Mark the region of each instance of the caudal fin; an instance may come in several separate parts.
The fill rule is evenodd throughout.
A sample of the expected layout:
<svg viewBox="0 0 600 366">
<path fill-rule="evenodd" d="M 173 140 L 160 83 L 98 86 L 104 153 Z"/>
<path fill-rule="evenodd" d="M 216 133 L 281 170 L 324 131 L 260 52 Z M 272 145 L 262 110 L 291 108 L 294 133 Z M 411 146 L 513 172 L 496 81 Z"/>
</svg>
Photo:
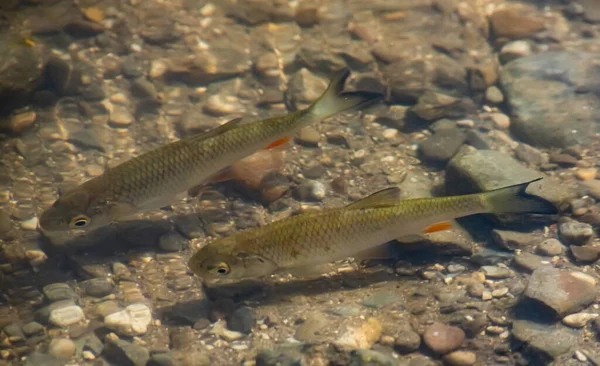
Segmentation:
<svg viewBox="0 0 600 366">
<path fill-rule="evenodd" d="M 483 193 L 485 202 L 491 213 L 525 213 L 548 214 L 556 214 L 557 210 L 555 206 L 546 200 L 536 196 L 530 195 L 525 192 L 528 185 L 543 178 L 539 178 L 528 182 L 506 187 Z"/>
<path fill-rule="evenodd" d="M 350 74 L 350 70 L 345 68 L 334 76 L 331 80 L 327 89 L 318 100 L 313 103 L 310 108 L 310 112 L 318 119 L 323 119 L 336 114 L 350 109 L 362 107 L 383 97 L 381 94 L 366 92 L 343 92 L 344 85 L 346 80 Z"/>
</svg>

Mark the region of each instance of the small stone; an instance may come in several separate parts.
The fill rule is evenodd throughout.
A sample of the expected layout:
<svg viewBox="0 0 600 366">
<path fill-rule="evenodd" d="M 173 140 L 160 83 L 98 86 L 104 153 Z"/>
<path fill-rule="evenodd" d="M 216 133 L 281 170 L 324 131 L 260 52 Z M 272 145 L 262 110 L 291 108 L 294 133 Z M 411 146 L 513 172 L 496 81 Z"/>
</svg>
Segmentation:
<svg viewBox="0 0 600 366">
<path fill-rule="evenodd" d="M 24 230 L 34 231 L 37 230 L 38 222 L 38 218 L 36 217 L 32 217 L 32 218 L 22 221 L 20 227 Z"/>
<path fill-rule="evenodd" d="M 562 271 L 558 269 L 548 266 L 541 266 L 532 273 L 524 293 L 526 297 L 539 301 L 555 311 L 559 315 L 565 315 L 573 313 L 585 307 L 595 300 L 597 295 L 596 282 L 594 278 L 581 272 Z"/>
<path fill-rule="evenodd" d="M 476 283 L 470 283 L 467 287 L 467 291 L 471 297 L 480 298 L 482 297 L 485 290 L 485 288 L 483 284 L 474 282 Z"/>
<path fill-rule="evenodd" d="M 33 321 L 28 323 L 24 325 L 22 329 L 24 334 L 28 336 L 34 335 L 40 333 L 44 331 L 44 326 L 37 322 Z"/>
<path fill-rule="evenodd" d="M 592 320 L 596 319 L 600 315 L 593 313 L 577 313 L 568 315 L 561 320 L 566 325 L 575 328 L 583 328 L 586 324 Z"/>
<path fill-rule="evenodd" d="M 71 288 L 67 284 L 63 283 L 56 283 L 44 286 L 43 291 L 45 296 L 52 302 L 62 300 L 69 300 L 76 299 L 77 296 Z"/>
<path fill-rule="evenodd" d="M 330 323 L 325 315 L 316 312 L 309 315 L 298 327 L 295 332 L 294 338 L 302 342 L 309 343 L 314 342 L 318 342 L 321 340 L 322 336 L 320 332 L 324 328 Z"/>
<path fill-rule="evenodd" d="M 350 328 L 339 337 L 337 341 L 335 341 L 335 345 L 344 349 L 350 349 L 354 350 L 359 349 L 370 349 L 376 341 L 380 339 L 383 328 L 381 322 L 375 318 L 368 318 L 360 327 Z"/>
<path fill-rule="evenodd" d="M 312 127 L 304 127 L 300 129 L 300 130 L 298 135 L 296 139 L 299 144 L 306 146 L 317 146 L 321 138 L 321 134 L 317 130 Z"/>
<path fill-rule="evenodd" d="M 113 290 L 113 283 L 106 279 L 102 278 L 95 278 L 85 282 L 84 287 L 86 292 L 89 296 L 98 297 L 103 297 L 109 295 Z"/>
<path fill-rule="evenodd" d="M 15 134 L 19 134 L 25 131 L 29 127 L 34 124 L 37 117 L 36 113 L 32 111 L 28 111 L 26 112 L 19 113 L 10 117 L 10 119 L 8 123 L 8 127 L 11 132 Z"/>
<path fill-rule="evenodd" d="M 299 185 L 296 189 L 295 193 L 298 199 L 304 201 L 321 201 L 325 198 L 326 192 L 326 188 L 324 184 L 318 181 L 312 180 L 307 180 Z"/>
<path fill-rule="evenodd" d="M 75 353 L 76 347 L 73 341 L 69 339 L 59 338 L 54 338 L 50 343 L 48 349 L 49 354 L 59 358 L 71 358 Z"/>
<path fill-rule="evenodd" d="M 576 178 L 582 181 L 590 181 L 597 177 L 597 169 L 595 168 L 581 168 L 583 169 L 578 169 L 575 173 Z"/>
<path fill-rule="evenodd" d="M 481 268 L 486 276 L 486 277 L 496 279 L 501 279 L 505 278 L 512 277 L 513 274 L 509 269 L 501 267 L 495 266 L 482 266 Z"/>
<path fill-rule="evenodd" d="M 594 236 L 594 232 L 593 227 L 589 224 L 570 220 L 560 223 L 558 227 L 560 237 L 562 241 L 574 245 L 583 245 L 589 242 Z"/>
<path fill-rule="evenodd" d="M 549 156 L 549 161 L 552 163 L 558 164 L 565 167 L 572 167 L 577 165 L 578 159 L 575 157 L 569 154 L 559 153 L 551 153 Z"/>
<path fill-rule="evenodd" d="M 463 343 L 465 339 L 465 334 L 463 330 L 457 327 L 445 325 L 445 324 L 436 322 L 426 328 L 423 334 L 423 338 L 426 345 L 434 352 L 440 354 L 446 354 L 459 348 Z"/>
<path fill-rule="evenodd" d="M 149 350 L 135 343 L 128 342 L 124 340 L 117 339 L 107 342 L 107 344 L 104 353 L 106 355 L 107 359 L 119 365 L 145 366 L 150 358 Z"/>
<path fill-rule="evenodd" d="M 231 330 L 247 334 L 249 334 L 254 326 L 256 325 L 256 317 L 254 309 L 245 306 L 243 306 L 233 312 L 227 321 L 228 328 Z"/>
<path fill-rule="evenodd" d="M 397 366 L 398 364 L 395 358 L 391 355 L 386 353 L 376 351 L 374 350 L 362 349 L 351 353 L 349 366 Z"/>
<path fill-rule="evenodd" d="M 150 78 L 155 79 L 161 78 L 167 71 L 168 70 L 168 66 L 166 62 L 162 60 L 153 60 L 150 65 L 150 69 L 148 75 L 149 73 Z"/>
<path fill-rule="evenodd" d="M 581 184 L 587 191 L 590 196 L 597 200 L 600 200 L 600 180 L 589 180 L 581 182 Z M 1 234 L 2 230 L 0 227 L 0 232 Z"/>
<path fill-rule="evenodd" d="M 286 96 L 291 106 L 296 110 L 301 109 L 315 101 L 316 101 L 327 88 L 327 82 L 323 79 L 310 72 L 307 68 L 302 68 L 290 79 L 286 93 Z"/>
<path fill-rule="evenodd" d="M 223 323 L 223 321 L 217 321 L 213 326 L 213 327 L 210 331 L 210 333 L 218 336 L 222 338 L 227 341 L 234 341 L 239 339 L 243 337 L 244 335 L 245 334 L 239 332 L 233 331 L 226 329 Z"/>
<path fill-rule="evenodd" d="M 513 322 L 512 333 L 513 337 L 518 340 L 526 343 L 534 350 L 542 353 L 554 358 L 570 351 L 575 343 L 577 339 L 572 330 L 561 325 L 551 325 L 525 320 L 517 320 Z"/>
<path fill-rule="evenodd" d="M 326 168 L 321 164 L 317 163 L 315 163 L 304 169 L 302 174 L 307 178 L 310 179 L 318 179 L 322 177 L 326 172 Z"/>
<path fill-rule="evenodd" d="M 515 150 L 515 156 L 520 160 L 529 164 L 534 165 L 540 165 L 548 161 L 547 160 L 541 151 L 531 146 L 526 144 L 520 143 Z"/>
<path fill-rule="evenodd" d="M 506 130 L 510 127 L 510 118 L 506 115 L 502 113 L 493 113 L 489 114 L 489 116 L 494 125 L 497 129 Z"/>
<path fill-rule="evenodd" d="M 113 105 L 112 111 L 111 109 L 110 114 L 109 124 L 113 127 L 119 128 L 123 128 L 127 127 L 134 122 L 134 118 L 133 116 L 126 107 L 118 105 Z"/>
<path fill-rule="evenodd" d="M 145 334 L 152 319 L 152 315 L 150 309 L 144 304 L 137 303 L 139 304 L 132 304 L 128 306 L 122 311 L 107 315 L 104 319 L 104 324 L 109 328 L 114 330 L 120 334 L 130 336 Z"/>
<path fill-rule="evenodd" d="M 152 355 L 149 362 L 148 361 L 148 366 L 170 366 L 174 365 L 174 361 L 170 353 L 168 352 L 162 352 L 160 353 L 156 353 Z"/>
<path fill-rule="evenodd" d="M 88 8 L 82 9 L 82 12 L 87 19 L 97 23 L 101 22 L 104 18 L 104 14 L 102 10 L 102 9 L 95 7 L 90 7 Z"/>
<path fill-rule="evenodd" d="M 552 238 L 553 239 L 548 239 L 539 244 L 537 248 L 537 252 L 542 255 L 549 256 L 557 256 L 563 253 L 563 248 L 560 242 L 556 239 Z"/>
<path fill-rule="evenodd" d="M 491 86 L 487 88 L 485 95 L 486 101 L 490 104 L 494 105 L 502 103 L 504 101 L 504 97 L 502 93 L 498 87 L 494 86 Z"/>
<path fill-rule="evenodd" d="M 492 297 L 495 298 L 500 298 L 508 294 L 509 290 L 507 287 L 503 287 L 503 288 L 493 290 L 491 293 Z"/>
<path fill-rule="evenodd" d="M 421 344 L 421 338 L 409 325 L 402 327 L 395 338 L 394 347 L 397 351 L 403 354 L 406 354 L 414 352 L 418 350 Z"/>
<path fill-rule="evenodd" d="M 456 129 L 451 130 L 441 130 L 419 144 L 419 149 L 424 159 L 433 162 L 444 163 L 450 160 L 458 151 L 466 139 L 466 135 Z"/>
<path fill-rule="evenodd" d="M 510 61 L 527 56 L 532 55 L 531 45 L 526 41 L 519 40 L 519 41 L 510 42 L 504 45 L 500 51 L 500 59 L 503 64 L 509 63 Z"/>
<path fill-rule="evenodd" d="M 492 30 L 496 38 L 522 39 L 530 37 L 545 28 L 544 21 L 526 13 L 521 9 L 517 7 L 508 7 L 494 11 L 489 19 Z"/>
<path fill-rule="evenodd" d="M 245 109 L 237 97 L 233 96 L 229 96 L 218 94 L 209 96 L 207 100 L 205 105 L 203 109 L 207 113 L 216 116 L 224 116 L 234 114 L 240 114 L 245 113 Z"/>
<path fill-rule="evenodd" d="M 600 246 L 594 246 L 588 245 L 582 246 L 570 245 L 569 248 L 575 258 L 577 262 L 595 262 L 600 255 Z"/>
<path fill-rule="evenodd" d="M 470 366 L 475 364 L 477 359 L 476 354 L 472 352 L 466 351 L 455 351 L 445 355 L 443 358 L 442 358 L 445 364 L 453 366 Z"/>
<path fill-rule="evenodd" d="M 541 266 L 545 265 L 549 265 L 549 263 L 544 263 L 542 258 L 533 254 L 526 252 L 522 252 L 514 257 L 515 264 L 519 267 L 529 272 L 533 272 L 533 271 Z"/>
<path fill-rule="evenodd" d="M 103 317 L 103 318 L 110 314 L 118 312 L 122 310 L 117 302 L 113 301 L 106 301 L 99 303 L 95 306 L 94 313 L 99 316 Z"/>
<path fill-rule="evenodd" d="M 182 235 L 175 231 L 171 231 L 159 237 L 159 248 L 167 252 L 178 252 L 186 245 L 187 241 Z"/>
<path fill-rule="evenodd" d="M 536 237 L 529 233 L 524 233 L 513 231 L 494 229 L 492 232 L 492 237 L 496 243 L 504 248 L 511 250 L 519 249 L 523 249 L 534 245 L 537 241 Z"/>
<path fill-rule="evenodd" d="M 81 307 L 74 305 L 62 307 L 50 311 L 49 322 L 59 327 L 65 327 L 71 325 L 76 324 L 84 320 L 85 316 Z"/>
</svg>

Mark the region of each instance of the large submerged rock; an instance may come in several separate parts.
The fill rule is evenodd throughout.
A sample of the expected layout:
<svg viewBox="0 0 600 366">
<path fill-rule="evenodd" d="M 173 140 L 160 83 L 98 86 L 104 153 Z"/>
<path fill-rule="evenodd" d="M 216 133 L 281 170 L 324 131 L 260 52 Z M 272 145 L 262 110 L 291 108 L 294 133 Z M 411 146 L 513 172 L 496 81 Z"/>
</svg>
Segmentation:
<svg viewBox="0 0 600 366">
<path fill-rule="evenodd" d="M 500 82 L 512 112 L 512 128 L 514 133 L 524 141 L 535 146 L 552 147 L 563 147 L 578 144 L 585 144 L 591 136 L 600 131 L 600 71 L 597 55 L 583 52 L 545 52 L 514 60 L 505 65 L 500 74 Z"/>
</svg>

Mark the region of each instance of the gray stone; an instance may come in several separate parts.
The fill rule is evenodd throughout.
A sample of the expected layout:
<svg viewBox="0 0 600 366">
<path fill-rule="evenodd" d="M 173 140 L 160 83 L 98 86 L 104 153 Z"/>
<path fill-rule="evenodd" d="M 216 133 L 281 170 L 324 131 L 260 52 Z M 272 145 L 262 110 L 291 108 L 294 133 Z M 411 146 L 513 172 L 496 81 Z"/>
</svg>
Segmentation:
<svg viewBox="0 0 600 366">
<path fill-rule="evenodd" d="M 3 328 L 3 330 L 10 342 L 16 343 L 25 339 L 24 334 L 20 324 L 16 323 L 12 323 Z"/>
<path fill-rule="evenodd" d="M 541 165 L 547 161 L 541 151 L 527 144 L 520 143 L 515 150 L 515 156 L 520 160 L 526 163 L 533 165 Z"/>
<path fill-rule="evenodd" d="M 486 101 L 490 104 L 494 105 L 502 103 L 504 101 L 504 97 L 500 89 L 495 86 L 490 86 L 492 87 L 487 88 L 485 94 Z"/>
<path fill-rule="evenodd" d="M 410 325 L 408 323 L 404 324 L 401 324 L 399 328 L 395 337 L 395 341 L 394 346 L 395 350 L 403 354 L 406 354 L 414 352 L 418 350 L 421 344 L 421 338 L 419 334 L 414 331 Z"/>
<path fill-rule="evenodd" d="M 11 230 L 12 226 L 12 222 L 10 218 L 10 215 L 3 210 L 0 210 L 0 237 L 2 237 Z"/>
<path fill-rule="evenodd" d="M 525 296 L 538 301 L 552 309 L 560 316 L 562 316 L 576 312 L 582 309 L 595 300 L 597 295 L 596 282 L 591 276 L 578 272 L 563 271 L 549 266 L 541 266 L 532 273 L 524 293 Z"/>
<path fill-rule="evenodd" d="M 489 150 L 479 150 L 471 152 L 460 152 L 448 163 L 446 171 L 446 189 L 449 194 L 464 194 L 491 190 L 533 180 L 542 176 L 538 171 L 526 167 L 511 157 L 499 151 Z M 553 177 L 547 177 L 529 185 L 525 192 L 546 199 L 559 208 L 568 206 L 569 202 L 578 195 L 575 185 Z M 504 215 L 495 215 L 499 217 L 504 217 Z"/>
<path fill-rule="evenodd" d="M 109 360 L 119 365 L 128 366 L 145 366 L 150 358 L 150 355 L 147 349 L 137 344 L 118 339 L 110 341 L 106 344 L 105 352 L 104 353 Z"/>
<path fill-rule="evenodd" d="M 501 279 L 511 277 L 513 276 L 513 273 L 508 269 L 503 267 L 495 266 L 482 266 L 481 268 L 484 273 L 488 278 Z"/>
<path fill-rule="evenodd" d="M 574 221 L 568 220 L 570 221 L 561 222 L 558 227 L 561 240 L 566 243 L 574 245 L 582 245 L 588 243 L 594 236 L 594 232 L 593 228 L 590 224 Z"/>
<path fill-rule="evenodd" d="M 563 251 L 563 247 L 560 242 L 556 239 L 552 238 L 553 239 L 548 239 L 539 244 L 537 251 L 539 254 L 547 256 L 555 256 L 560 255 Z"/>
<path fill-rule="evenodd" d="M 304 356 L 303 353 L 304 345 L 300 344 L 287 344 L 271 349 L 266 349 L 259 352 L 256 357 L 256 366 L 299 366 L 303 365 Z"/>
<path fill-rule="evenodd" d="M 505 230 L 494 229 L 492 232 L 492 236 L 495 242 L 504 248 L 511 250 L 522 249 L 535 245 L 538 241 L 535 235 L 533 235 L 530 233 L 525 233 L 513 231 Z"/>
<path fill-rule="evenodd" d="M 62 300 L 70 300 L 78 298 L 73 290 L 67 284 L 63 283 L 56 283 L 44 286 L 43 291 L 45 296 L 52 302 Z"/>
<path fill-rule="evenodd" d="M 578 2 L 583 8 L 583 18 L 587 21 L 591 23 L 600 23 L 600 5 L 597 1 L 593 0 L 579 0 Z"/>
<path fill-rule="evenodd" d="M 180 234 L 176 231 L 170 231 L 160 237 L 158 245 L 161 250 L 168 252 L 178 252 L 187 244 L 187 240 Z"/>
<path fill-rule="evenodd" d="M 296 110 L 304 108 L 319 98 L 327 87 L 327 81 L 315 75 L 308 70 L 304 68 L 296 73 L 290 80 L 286 94 L 286 98 L 289 104 Z"/>
<path fill-rule="evenodd" d="M 379 309 L 391 304 L 401 301 L 401 298 L 394 294 L 389 292 L 388 290 L 380 290 L 370 295 L 362 301 L 362 305 L 366 307 L 375 309 Z"/>
<path fill-rule="evenodd" d="M 299 200 L 306 201 L 322 201 L 326 194 L 326 189 L 323 183 L 313 180 L 307 180 L 302 183 L 298 186 L 294 192 L 296 196 Z"/>
<path fill-rule="evenodd" d="M 24 325 L 22 329 L 25 335 L 29 336 L 40 333 L 44 331 L 44 326 L 39 323 L 34 321 Z"/>
<path fill-rule="evenodd" d="M 103 297 L 109 295 L 113 290 L 113 283 L 108 280 L 104 278 L 97 278 L 86 281 L 84 284 L 85 292 L 90 296 L 97 297 Z"/>
<path fill-rule="evenodd" d="M 147 366 L 170 366 L 174 365 L 174 361 L 170 353 L 168 352 L 163 352 L 159 353 L 156 353 L 152 355 L 149 361 Z"/>
<path fill-rule="evenodd" d="M 517 340 L 527 343 L 532 349 L 554 358 L 570 351 L 577 339 L 575 333 L 566 327 L 559 324 L 555 325 L 547 325 L 525 320 L 518 320 L 513 323 L 512 334 Z"/>
<path fill-rule="evenodd" d="M 57 358 L 51 355 L 38 352 L 34 352 L 26 357 L 23 363 L 24 366 L 36 366 L 40 365 L 49 366 L 63 366 L 66 364 L 64 359 Z"/>
<path fill-rule="evenodd" d="M 330 322 L 325 315 L 316 312 L 309 315 L 308 316 L 303 323 L 300 324 L 296 330 L 294 338 L 302 342 L 311 343 L 317 343 L 323 340 L 323 336 L 320 331 L 328 326 Z"/>
<path fill-rule="evenodd" d="M 544 263 L 542 258 L 536 255 L 527 252 L 523 252 L 520 254 L 515 256 L 514 259 L 515 265 L 524 270 L 528 272 L 532 272 L 536 269 L 542 266 L 547 265 L 551 265 L 548 263 Z"/>
<path fill-rule="evenodd" d="M 396 366 L 397 364 L 396 359 L 389 354 L 387 354 L 373 350 L 358 350 L 351 353 L 349 366 Z"/>
<path fill-rule="evenodd" d="M 58 358 L 71 358 L 75 353 L 76 347 L 72 340 L 63 338 L 53 338 L 48 347 L 48 353 Z"/>
<path fill-rule="evenodd" d="M 227 325 L 229 329 L 242 333 L 249 334 L 253 328 L 256 324 L 256 316 L 254 310 L 246 306 L 242 306 L 233 312 L 227 321 Z"/>
<path fill-rule="evenodd" d="M 424 159 L 436 163 L 444 163 L 450 160 L 458 151 L 466 139 L 466 135 L 457 129 L 447 130 L 446 129 L 437 132 L 419 144 L 419 149 Z"/>
<path fill-rule="evenodd" d="M 595 262 L 600 255 L 600 246 L 596 246 L 588 245 L 583 246 L 571 245 L 570 249 L 577 262 Z"/>
<path fill-rule="evenodd" d="M 596 66 L 596 55 L 592 53 L 576 52 L 544 52 L 515 60 L 505 65 L 500 74 L 500 81 L 512 113 L 512 130 L 522 140 L 534 146 L 559 147 L 588 143 L 591 136 L 598 132 L 600 117 L 600 99 L 595 92 L 600 78 L 600 72 Z"/>
<path fill-rule="evenodd" d="M 429 121 L 434 121 L 443 118 L 460 118 L 474 113 L 476 108 L 471 100 L 467 98 L 462 99 L 441 93 L 431 91 L 427 91 L 419 97 L 417 104 L 410 109 L 411 111 L 424 120 Z"/>
</svg>

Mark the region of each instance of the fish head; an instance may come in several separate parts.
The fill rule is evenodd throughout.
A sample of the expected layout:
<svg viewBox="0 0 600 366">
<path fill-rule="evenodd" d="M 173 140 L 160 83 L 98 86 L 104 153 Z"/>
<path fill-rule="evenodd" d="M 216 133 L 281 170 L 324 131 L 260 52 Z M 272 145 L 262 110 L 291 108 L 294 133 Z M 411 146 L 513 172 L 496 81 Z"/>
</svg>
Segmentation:
<svg viewBox="0 0 600 366">
<path fill-rule="evenodd" d="M 53 205 L 44 211 L 40 217 L 39 222 L 40 229 L 44 232 L 86 231 L 91 230 L 111 222 L 111 218 L 110 206 L 94 200 L 88 192 L 82 189 L 75 189 L 65 193 L 55 201 Z"/>
<path fill-rule="evenodd" d="M 189 266 L 195 274 L 205 280 L 211 281 L 220 280 L 235 280 L 260 277 L 268 275 L 274 272 L 277 267 L 275 263 L 258 255 L 244 252 L 236 251 L 234 245 L 230 245 L 235 242 L 235 238 L 225 238 L 211 243 L 194 254 L 189 261 Z"/>
</svg>

